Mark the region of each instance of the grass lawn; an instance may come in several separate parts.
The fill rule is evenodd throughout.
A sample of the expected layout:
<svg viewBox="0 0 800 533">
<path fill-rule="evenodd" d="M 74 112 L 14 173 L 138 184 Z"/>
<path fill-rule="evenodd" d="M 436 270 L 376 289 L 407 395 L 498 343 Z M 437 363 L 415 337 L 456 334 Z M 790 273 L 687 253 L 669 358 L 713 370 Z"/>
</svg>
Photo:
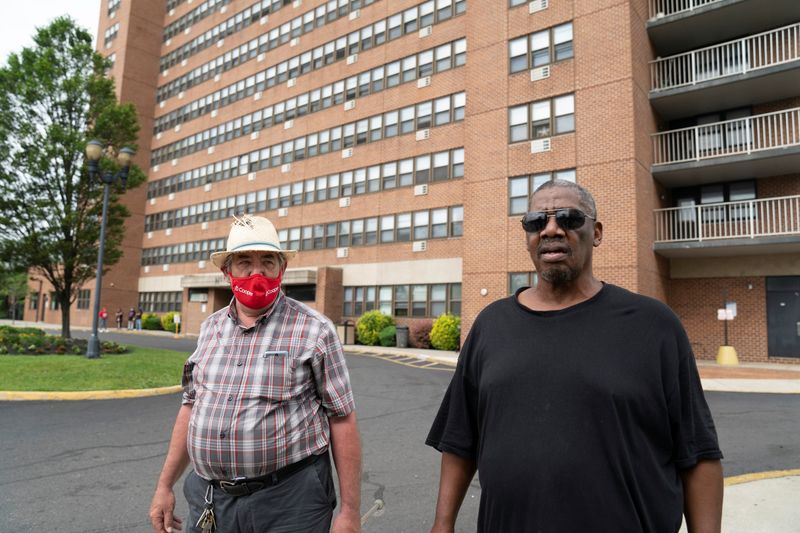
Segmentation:
<svg viewBox="0 0 800 533">
<path fill-rule="evenodd" d="M 0 390 L 9 391 L 83 391 L 129 389 L 138 389 L 180 385 L 183 364 L 190 354 L 185 352 L 137 347 L 130 346 L 130 353 L 118 355 L 104 355 L 100 358 L 91 360 L 84 356 L 66 355 L 0 355 Z"/>
</svg>

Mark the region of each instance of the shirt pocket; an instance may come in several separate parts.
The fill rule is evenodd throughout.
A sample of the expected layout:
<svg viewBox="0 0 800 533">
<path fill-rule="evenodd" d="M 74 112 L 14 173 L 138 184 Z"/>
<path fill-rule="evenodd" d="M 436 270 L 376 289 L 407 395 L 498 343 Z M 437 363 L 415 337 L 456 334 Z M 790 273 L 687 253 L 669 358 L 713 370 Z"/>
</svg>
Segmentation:
<svg viewBox="0 0 800 533">
<path fill-rule="evenodd" d="M 259 398 L 275 401 L 284 401 L 291 398 L 294 386 L 295 370 L 296 363 L 287 351 L 265 351 L 254 361 L 252 389 L 253 395 Z"/>
</svg>

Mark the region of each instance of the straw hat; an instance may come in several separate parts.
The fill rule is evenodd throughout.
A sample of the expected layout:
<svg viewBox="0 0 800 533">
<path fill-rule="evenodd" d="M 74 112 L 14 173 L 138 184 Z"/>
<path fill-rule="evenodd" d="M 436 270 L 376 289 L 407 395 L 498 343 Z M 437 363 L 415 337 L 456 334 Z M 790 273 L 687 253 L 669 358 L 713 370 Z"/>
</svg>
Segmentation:
<svg viewBox="0 0 800 533">
<path fill-rule="evenodd" d="M 227 241 L 227 250 L 212 253 L 210 258 L 214 265 L 221 269 L 229 255 L 240 252 L 261 251 L 281 253 L 287 261 L 296 255 L 297 250 L 282 250 L 278 235 L 274 226 L 268 219 L 256 216 L 245 215 L 241 217 L 235 217 Z"/>
</svg>

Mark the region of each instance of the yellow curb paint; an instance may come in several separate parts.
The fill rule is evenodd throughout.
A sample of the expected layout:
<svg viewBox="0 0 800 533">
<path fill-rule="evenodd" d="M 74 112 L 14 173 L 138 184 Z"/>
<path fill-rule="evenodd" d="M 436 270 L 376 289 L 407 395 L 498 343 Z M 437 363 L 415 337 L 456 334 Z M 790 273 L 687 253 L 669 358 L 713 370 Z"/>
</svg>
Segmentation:
<svg viewBox="0 0 800 533">
<path fill-rule="evenodd" d="M 782 470 L 759 472 L 729 477 L 724 480 L 725 486 L 730 486 L 762 480 L 796 476 L 800 476 L 800 469 L 790 469 L 788 470 Z"/>
<path fill-rule="evenodd" d="M 0 401 L 51 400 L 92 400 L 115 399 L 142 397 L 162 395 L 176 393 L 182 391 L 182 387 L 179 385 L 166 387 L 145 389 L 131 389 L 96 391 L 0 391 Z"/>
</svg>

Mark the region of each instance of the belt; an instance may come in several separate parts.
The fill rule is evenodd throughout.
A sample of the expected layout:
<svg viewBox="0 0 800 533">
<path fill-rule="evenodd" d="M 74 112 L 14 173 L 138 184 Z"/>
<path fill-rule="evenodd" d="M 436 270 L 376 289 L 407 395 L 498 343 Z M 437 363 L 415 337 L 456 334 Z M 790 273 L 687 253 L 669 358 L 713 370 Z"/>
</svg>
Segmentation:
<svg viewBox="0 0 800 533">
<path fill-rule="evenodd" d="M 251 478 L 241 478 L 230 481 L 226 480 L 211 480 L 210 483 L 227 494 L 234 496 L 239 496 L 248 495 L 264 488 L 276 485 L 300 470 L 314 463 L 319 459 L 320 455 L 310 455 L 310 456 L 265 475 Z"/>
</svg>

